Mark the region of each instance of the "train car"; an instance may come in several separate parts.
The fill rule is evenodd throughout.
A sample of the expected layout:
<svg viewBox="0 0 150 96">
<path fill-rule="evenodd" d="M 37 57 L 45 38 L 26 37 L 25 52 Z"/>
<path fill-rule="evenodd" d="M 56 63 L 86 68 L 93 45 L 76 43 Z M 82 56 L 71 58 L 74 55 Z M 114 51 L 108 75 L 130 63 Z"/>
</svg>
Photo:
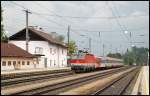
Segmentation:
<svg viewBox="0 0 150 96">
<path fill-rule="evenodd" d="M 119 67 L 123 66 L 123 61 L 124 60 L 115 58 L 107 57 L 102 57 L 101 60 L 101 68 L 112 68 Z"/>
<path fill-rule="evenodd" d="M 71 69 L 75 71 L 76 72 L 86 72 L 93 71 L 98 69 L 102 69 L 105 68 L 103 69 L 112 68 L 119 67 L 123 66 L 123 60 L 109 57 L 97 57 L 92 54 L 81 52 L 77 53 L 79 54 L 74 54 L 70 60 L 68 60 L 69 63 L 71 67 Z"/>
<path fill-rule="evenodd" d="M 71 65 L 71 69 L 75 71 L 76 72 L 86 72 L 93 71 L 98 68 L 100 68 L 100 63 L 101 65 L 100 61 L 101 63 L 101 58 L 98 58 L 93 55 L 94 54 L 84 53 L 79 53 L 77 54 L 73 56 L 72 56 L 71 60 L 68 60 L 70 65 Z"/>
</svg>

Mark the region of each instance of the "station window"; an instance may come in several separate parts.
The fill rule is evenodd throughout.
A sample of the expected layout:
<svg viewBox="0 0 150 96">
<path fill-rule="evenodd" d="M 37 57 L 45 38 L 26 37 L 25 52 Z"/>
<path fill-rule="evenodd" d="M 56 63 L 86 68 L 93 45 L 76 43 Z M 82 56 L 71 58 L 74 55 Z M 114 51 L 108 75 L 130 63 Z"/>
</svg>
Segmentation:
<svg viewBox="0 0 150 96">
<path fill-rule="evenodd" d="M 41 47 L 36 47 L 35 49 L 35 53 L 42 54 L 43 52 L 43 48 Z"/>
<path fill-rule="evenodd" d="M 54 54 L 56 54 L 56 49 L 54 49 Z"/>
<path fill-rule="evenodd" d="M 22 65 L 25 65 L 25 63 L 26 62 L 22 61 Z"/>
<path fill-rule="evenodd" d="M 63 53 L 63 48 L 62 50 L 62 55 Z"/>
<path fill-rule="evenodd" d="M 50 67 L 52 63 L 52 60 L 50 60 Z"/>
<path fill-rule="evenodd" d="M 52 54 L 52 48 L 50 48 L 50 54 Z"/>
<path fill-rule="evenodd" d="M 27 65 L 30 65 L 30 63 L 31 62 L 27 61 Z"/>
<path fill-rule="evenodd" d="M 2 61 L 2 66 L 6 66 L 6 61 Z"/>
<path fill-rule="evenodd" d="M 8 61 L 8 66 L 11 66 L 11 61 Z"/>
<path fill-rule="evenodd" d="M 16 65 L 16 61 L 13 61 L 13 65 L 15 66 Z"/>
<path fill-rule="evenodd" d="M 18 61 L 18 64 L 20 64 L 20 61 Z"/>
<path fill-rule="evenodd" d="M 54 61 L 54 65 L 56 65 L 55 59 Z"/>
</svg>

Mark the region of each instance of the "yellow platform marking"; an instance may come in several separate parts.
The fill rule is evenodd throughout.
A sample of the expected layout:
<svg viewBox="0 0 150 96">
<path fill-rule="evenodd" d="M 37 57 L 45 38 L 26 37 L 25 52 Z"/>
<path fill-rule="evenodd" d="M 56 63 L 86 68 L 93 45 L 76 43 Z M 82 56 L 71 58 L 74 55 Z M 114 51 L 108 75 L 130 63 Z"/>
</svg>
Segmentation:
<svg viewBox="0 0 150 96">
<path fill-rule="evenodd" d="M 148 72 L 147 74 L 147 69 L 146 68 L 148 67 L 144 67 L 143 70 L 143 74 L 142 74 L 143 76 L 142 80 L 143 78 L 143 82 L 142 82 L 143 84 L 142 88 L 143 86 L 143 91 L 145 91 L 141 94 L 145 95 L 149 95 L 149 85 L 147 76 Z"/>
</svg>

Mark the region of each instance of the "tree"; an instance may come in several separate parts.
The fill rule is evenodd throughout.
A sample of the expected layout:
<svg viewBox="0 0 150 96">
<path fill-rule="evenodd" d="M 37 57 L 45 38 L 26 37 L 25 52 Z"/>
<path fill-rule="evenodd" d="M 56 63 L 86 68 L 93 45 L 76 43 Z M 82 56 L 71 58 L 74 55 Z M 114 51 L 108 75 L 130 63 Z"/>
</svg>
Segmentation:
<svg viewBox="0 0 150 96">
<path fill-rule="evenodd" d="M 122 57 L 123 56 L 119 53 L 110 53 L 106 55 L 109 57 L 121 59 Z"/>
<path fill-rule="evenodd" d="M 60 42 L 63 42 L 65 38 L 64 37 L 63 35 L 59 35 L 59 34 L 55 32 L 51 32 L 50 34 L 52 37 L 54 39 Z"/>
<path fill-rule="evenodd" d="M 69 49 L 69 54 L 72 55 L 72 54 L 77 52 L 77 46 L 75 42 L 76 41 L 70 41 L 69 44 L 68 51 Z"/>
<path fill-rule="evenodd" d="M 141 65 L 146 64 L 148 59 L 148 55 L 147 55 L 149 51 L 149 49 L 147 48 L 143 48 L 145 47 L 137 48 L 136 46 L 131 48 L 133 49 L 130 51 L 127 50 L 127 51 L 124 55 L 123 57 L 125 65 L 126 64 L 133 65 L 133 63 L 136 63 L 136 65 Z"/>
<path fill-rule="evenodd" d="M 65 36 L 59 35 L 57 38 L 58 41 L 63 42 L 65 38 L 63 37 Z"/>
<path fill-rule="evenodd" d="M 8 41 L 8 37 L 6 35 L 4 31 L 4 25 L 2 23 L 3 19 L 2 14 L 3 11 L 1 7 L 1 41 L 3 42 L 7 42 Z"/>
<path fill-rule="evenodd" d="M 131 65 L 133 65 L 134 61 L 132 57 L 132 51 L 131 53 L 128 49 L 127 51 L 123 56 L 123 58 L 124 64 Z"/>
</svg>

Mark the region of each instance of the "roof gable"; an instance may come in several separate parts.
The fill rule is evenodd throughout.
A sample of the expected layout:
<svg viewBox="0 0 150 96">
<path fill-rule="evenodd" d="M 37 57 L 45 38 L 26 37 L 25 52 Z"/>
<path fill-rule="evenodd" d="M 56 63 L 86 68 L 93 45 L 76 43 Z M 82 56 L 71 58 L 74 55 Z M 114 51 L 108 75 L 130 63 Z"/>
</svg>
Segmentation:
<svg viewBox="0 0 150 96">
<path fill-rule="evenodd" d="M 2 43 L 1 41 L 1 57 L 22 57 L 33 58 L 34 56 L 21 48 L 16 46 L 16 45 L 9 43 Z"/>
<path fill-rule="evenodd" d="M 39 30 L 37 30 L 34 28 L 29 28 L 29 36 L 30 40 L 44 40 L 49 42 L 50 43 L 51 43 L 62 46 L 63 47 L 67 48 L 67 46 L 62 42 L 56 40 L 52 38 L 52 36 L 50 34 L 43 32 Z M 24 29 L 9 37 L 9 40 L 25 40 L 26 38 L 25 39 L 26 34 L 26 30 L 24 27 Z"/>
<path fill-rule="evenodd" d="M 9 40 L 26 40 L 26 29 L 24 29 L 20 31 L 13 35 L 9 37 Z M 32 41 L 37 40 L 44 41 L 42 40 L 46 40 L 44 39 L 40 36 L 36 34 L 30 30 L 29 29 L 29 34 L 30 40 L 34 40 Z"/>
</svg>

